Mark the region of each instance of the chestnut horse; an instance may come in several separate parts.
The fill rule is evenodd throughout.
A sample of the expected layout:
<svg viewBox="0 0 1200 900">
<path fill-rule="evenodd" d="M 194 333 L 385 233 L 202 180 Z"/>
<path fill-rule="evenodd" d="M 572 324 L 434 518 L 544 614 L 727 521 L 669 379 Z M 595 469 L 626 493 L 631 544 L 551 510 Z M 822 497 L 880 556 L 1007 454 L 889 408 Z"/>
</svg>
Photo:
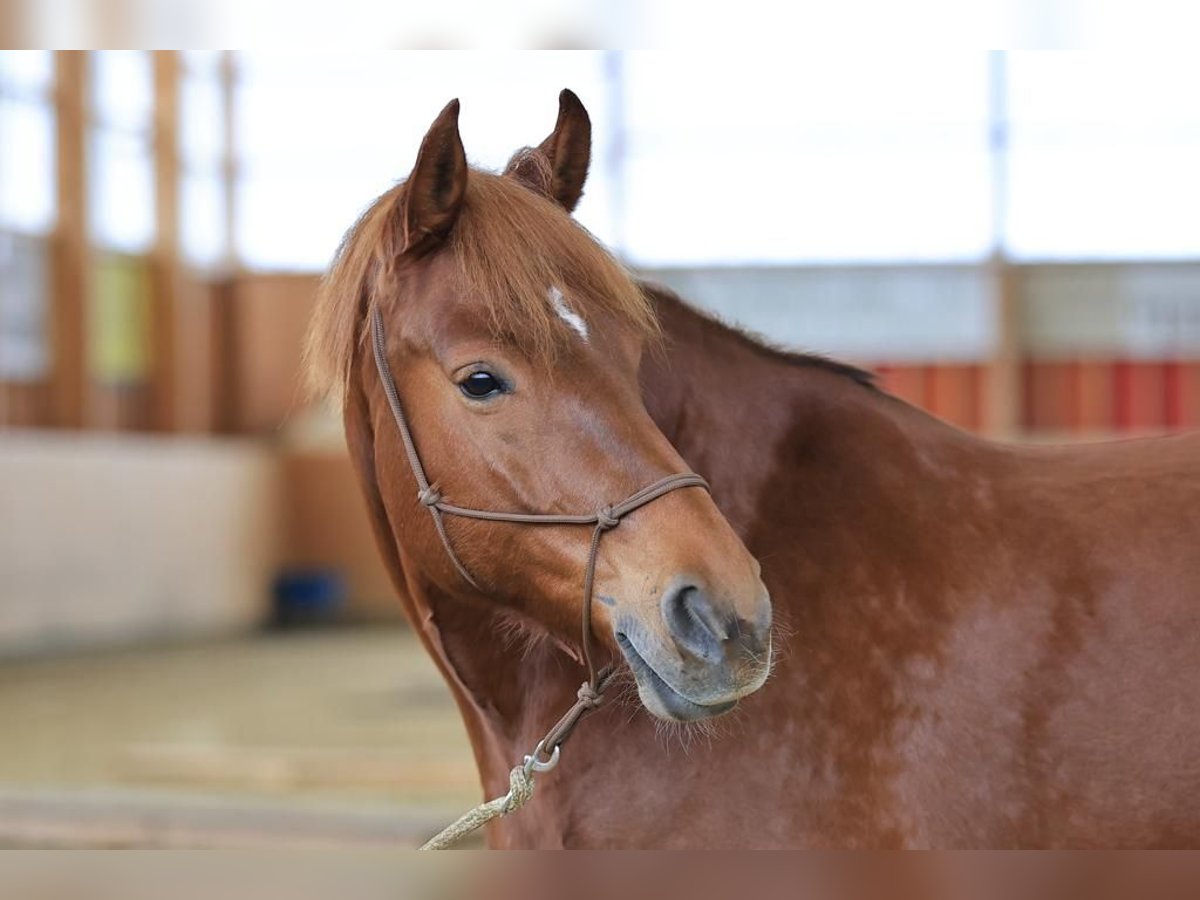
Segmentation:
<svg viewBox="0 0 1200 900">
<path fill-rule="evenodd" d="M 590 625 L 597 652 L 626 672 L 627 687 L 584 720 L 527 807 L 490 825 L 489 842 L 498 847 L 941 847 L 1180 846 L 1200 844 L 1200 504 L 1200 439 L 1196 436 L 1063 448 L 1002 446 L 965 434 L 878 390 L 866 374 L 847 366 L 774 349 L 700 314 L 663 289 L 639 289 L 569 216 L 582 191 L 590 153 L 590 124 L 576 97 L 564 91 L 556 130 L 539 147 L 520 152 L 502 176 L 467 169 L 453 102 L 429 129 L 409 179 L 380 198 L 347 236 L 314 317 L 309 353 L 322 384 L 343 399 L 347 438 L 382 551 L 408 615 L 458 701 L 489 798 L 506 792 L 509 771 L 573 701 L 580 678 L 579 587 L 588 552 L 587 532 L 446 517 L 447 541 L 480 588 L 457 572 L 424 506 L 364 333 L 376 309 L 387 328 L 385 352 L 422 461 L 444 497 L 476 509 L 571 513 L 594 511 L 667 474 L 699 472 L 712 488 L 674 491 L 628 516 L 603 539 Z"/>
</svg>

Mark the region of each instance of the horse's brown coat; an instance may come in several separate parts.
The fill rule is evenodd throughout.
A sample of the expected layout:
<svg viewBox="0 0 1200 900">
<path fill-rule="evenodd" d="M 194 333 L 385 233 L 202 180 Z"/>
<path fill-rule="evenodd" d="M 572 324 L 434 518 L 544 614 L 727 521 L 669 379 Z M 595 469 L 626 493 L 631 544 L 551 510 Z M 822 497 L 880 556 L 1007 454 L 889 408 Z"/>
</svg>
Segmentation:
<svg viewBox="0 0 1200 900">
<path fill-rule="evenodd" d="M 607 262 L 576 243 L 555 243 L 538 265 L 573 260 L 561 277 L 578 279 L 571 299 L 588 319 L 593 339 L 556 357 L 554 379 L 525 366 L 513 317 L 488 339 L 480 304 L 503 303 L 554 324 L 532 300 L 548 276 L 503 250 L 506 232 L 447 218 L 446 235 L 393 267 L 388 235 L 399 210 L 412 210 L 401 187 L 379 201 L 348 241 L 314 334 L 318 360 L 345 394 L 345 429 L 380 546 L 405 608 L 459 703 L 489 797 L 507 790 L 507 772 L 571 703 L 580 678 L 575 639 L 580 548 L 565 537 L 487 523 L 457 524 L 454 545 L 493 582 L 494 596 L 483 597 L 458 580 L 413 493 L 413 480 L 368 353 L 354 338 L 370 303 L 381 303 L 397 326 L 389 352 L 405 354 L 398 381 L 427 465 L 485 509 L 600 503 L 685 464 L 711 481 L 716 507 L 698 490 L 665 497 L 611 534 L 598 570 L 631 600 L 672 565 L 700 574 L 730 597 L 757 580 L 741 544 L 757 556 L 774 604 L 776 665 L 772 679 L 706 734 L 668 732 L 635 702 L 612 700 L 582 723 L 529 806 L 492 827 L 495 846 L 664 847 L 877 847 L 1188 846 L 1200 842 L 1200 705 L 1200 435 L 1066 449 L 1005 446 L 966 435 L 866 385 L 856 371 L 770 349 L 692 310 L 666 291 L 649 289 L 666 340 L 641 354 L 644 324 L 627 297 L 614 307 L 596 279 L 625 290 Z M 578 197 L 580 140 L 552 141 L 561 159 L 518 157 L 510 180 L 483 176 L 462 195 L 476 217 L 525 216 L 521 241 L 549 241 L 571 225 L 561 210 L 511 192 L 516 179 L 570 207 Z M 445 362 L 465 345 L 506 358 L 533 399 L 482 416 L 446 403 Z M 500 242 L 476 260 L 529 295 L 470 297 L 449 267 L 462 228 Z M 445 150 L 458 113 L 451 105 L 424 145 Z M 594 610 L 596 633 L 615 656 L 611 615 L 603 603 Z M 559 119 L 578 137 L 583 112 L 576 100 Z"/>
<path fill-rule="evenodd" d="M 717 503 L 761 562 L 781 626 L 775 675 L 709 737 L 695 738 L 686 748 L 641 711 L 616 703 L 582 723 L 558 771 L 540 781 L 535 803 L 494 828 L 496 846 L 972 846 L 1191 846 L 1200 841 L 1200 703 L 1195 687 L 1200 661 L 1200 438 L 1191 436 L 1086 447 L 1031 449 L 998 445 L 970 437 L 843 375 L 769 352 L 659 291 L 657 306 L 667 339 L 665 352 L 647 356 L 642 372 L 647 408 L 690 465 L 711 481 Z M 393 443 L 384 418 L 369 420 L 362 381 L 346 411 L 347 430 L 385 552 L 407 608 L 459 698 L 489 796 L 503 792 L 508 768 L 571 699 L 580 673 L 554 642 L 537 642 L 521 653 L 497 639 L 502 613 L 487 618 L 401 569 L 380 492 L 400 478 L 401 454 L 375 455 Z"/>
</svg>

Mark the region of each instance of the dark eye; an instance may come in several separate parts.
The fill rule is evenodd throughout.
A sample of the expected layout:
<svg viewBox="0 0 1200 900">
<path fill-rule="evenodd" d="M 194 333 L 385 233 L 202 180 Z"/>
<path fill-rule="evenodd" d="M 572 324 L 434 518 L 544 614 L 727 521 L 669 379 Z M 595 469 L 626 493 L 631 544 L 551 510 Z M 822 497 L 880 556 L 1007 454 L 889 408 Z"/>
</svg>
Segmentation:
<svg viewBox="0 0 1200 900">
<path fill-rule="evenodd" d="M 497 377 L 486 371 L 477 371 L 472 373 L 459 383 L 460 390 L 468 397 L 474 399 L 484 399 L 499 394 L 503 392 L 503 385 Z"/>
</svg>

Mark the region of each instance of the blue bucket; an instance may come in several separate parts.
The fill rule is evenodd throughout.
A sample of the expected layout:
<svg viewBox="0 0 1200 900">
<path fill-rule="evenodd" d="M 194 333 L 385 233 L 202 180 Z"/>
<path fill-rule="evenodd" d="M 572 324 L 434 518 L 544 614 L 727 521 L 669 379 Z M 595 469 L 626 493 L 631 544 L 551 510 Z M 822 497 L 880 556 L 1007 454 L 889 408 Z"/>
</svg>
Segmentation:
<svg viewBox="0 0 1200 900">
<path fill-rule="evenodd" d="M 324 624 L 336 621 L 343 616 L 346 603 L 346 586 L 341 573 L 333 569 L 285 569 L 276 576 L 273 585 L 273 620 L 275 624 L 284 626 L 299 625 Z"/>
</svg>

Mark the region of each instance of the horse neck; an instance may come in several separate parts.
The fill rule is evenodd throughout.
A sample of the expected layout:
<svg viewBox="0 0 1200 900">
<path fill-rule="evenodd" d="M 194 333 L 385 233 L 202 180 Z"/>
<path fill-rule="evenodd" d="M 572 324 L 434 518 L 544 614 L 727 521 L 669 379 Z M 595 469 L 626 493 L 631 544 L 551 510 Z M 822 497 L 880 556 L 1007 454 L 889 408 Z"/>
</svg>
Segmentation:
<svg viewBox="0 0 1200 900">
<path fill-rule="evenodd" d="M 692 309 L 668 291 L 649 287 L 664 333 L 664 347 L 647 352 L 641 371 L 644 398 L 652 417 L 688 463 L 711 482 L 718 505 L 756 556 L 774 552 L 774 535 L 797 536 L 797 519 L 839 527 L 884 506 L 899 510 L 913 502 L 911 480 L 940 467 L 960 465 L 982 444 L 916 409 L 865 384 L 857 371 L 834 362 L 777 351 Z M 934 478 L 922 503 L 940 502 Z"/>
<path fill-rule="evenodd" d="M 788 605 L 832 594 L 828 584 L 804 583 L 805 574 L 780 570 L 804 556 L 794 551 L 816 537 L 823 547 L 855 545 L 854 527 L 883 508 L 893 524 L 935 493 L 925 489 L 915 502 L 910 479 L 916 470 L 957 442 L 953 430 L 833 369 L 792 359 L 702 316 L 672 296 L 653 291 L 665 335 L 664 348 L 648 353 L 641 372 L 646 408 L 691 467 L 709 480 L 719 507 L 764 566 L 777 606 L 787 619 Z M 410 479 L 387 406 L 378 396 L 369 401 L 360 384 L 346 407 L 347 436 L 383 556 L 411 623 L 451 687 L 469 733 L 487 794 L 505 791 L 508 771 L 570 704 L 583 672 L 561 647 L 484 604 L 465 589 L 460 593 L 436 586 L 407 555 L 389 518 L 381 487 Z M 363 385 L 374 376 L 367 360 L 360 360 Z"/>
</svg>

